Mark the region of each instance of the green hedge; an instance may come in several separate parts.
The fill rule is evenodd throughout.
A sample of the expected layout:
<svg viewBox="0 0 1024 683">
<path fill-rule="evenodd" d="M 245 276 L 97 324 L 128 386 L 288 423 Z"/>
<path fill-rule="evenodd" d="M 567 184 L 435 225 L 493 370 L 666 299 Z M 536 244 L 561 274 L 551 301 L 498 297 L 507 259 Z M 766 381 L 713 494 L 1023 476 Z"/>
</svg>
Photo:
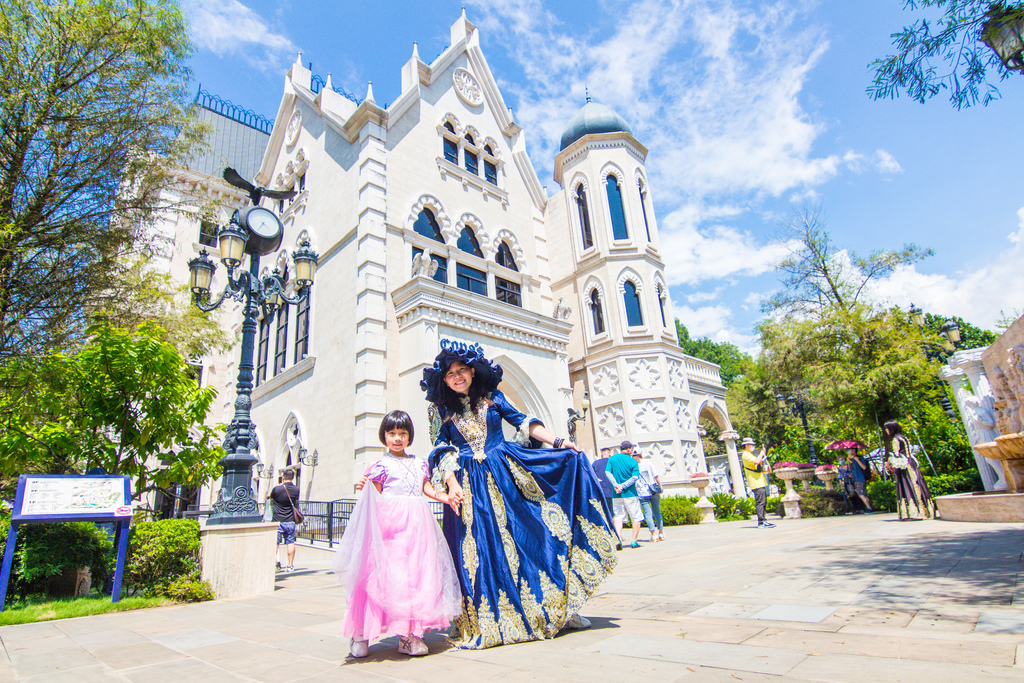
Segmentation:
<svg viewBox="0 0 1024 683">
<path fill-rule="evenodd" d="M 135 523 L 132 528 L 124 581 L 129 590 L 149 596 L 163 596 L 186 602 L 213 599 L 212 589 L 200 578 L 201 571 L 200 556 L 201 547 L 198 521 L 187 519 L 169 519 L 160 521 Z"/>
<path fill-rule="evenodd" d="M 961 493 L 967 493 L 984 490 L 984 486 L 979 473 L 976 469 L 936 476 L 924 476 L 926 484 L 932 497 Z"/>
<path fill-rule="evenodd" d="M 845 500 L 843 494 L 837 491 L 830 491 L 819 488 L 806 489 L 800 492 L 800 507 L 802 516 L 809 518 L 843 515 L 850 511 L 849 505 Z"/>
<path fill-rule="evenodd" d="M 695 505 L 697 497 L 669 496 L 661 498 L 661 506 L 663 521 L 666 526 L 674 526 L 701 523 L 703 514 Z"/>
<path fill-rule="evenodd" d="M 892 480 L 884 481 L 875 477 L 872 481 L 867 484 L 867 493 L 873 509 L 877 511 L 896 512 L 897 506 L 895 484 Z"/>
</svg>

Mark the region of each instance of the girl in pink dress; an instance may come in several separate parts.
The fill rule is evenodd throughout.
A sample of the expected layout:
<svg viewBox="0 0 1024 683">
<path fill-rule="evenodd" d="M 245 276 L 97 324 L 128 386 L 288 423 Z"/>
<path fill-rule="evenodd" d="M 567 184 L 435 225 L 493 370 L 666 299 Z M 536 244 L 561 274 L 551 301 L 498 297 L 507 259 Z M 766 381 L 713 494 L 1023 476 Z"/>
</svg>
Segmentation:
<svg viewBox="0 0 1024 683">
<path fill-rule="evenodd" d="M 410 416 L 402 411 L 393 411 L 384 417 L 379 430 L 379 439 L 388 449 L 387 454 L 369 467 L 360 483 L 361 491 L 332 564 L 332 569 L 346 587 L 348 607 L 342 626 L 342 634 L 351 638 L 350 653 L 355 657 L 367 657 L 369 642 L 383 635 L 400 635 L 399 652 L 415 657 L 429 652 L 421 637 L 427 630 L 447 628 L 452 620 L 462 612 L 460 587 L 449 549 L 439 525 L 422 494 L 458 509 L 458 499 L 435 491 L 429 481 L 426 461 L 406 454 L 405 449 L 413 441 L 413 426 Z M 362 486 L 367 481 L 374 486 Z"/>
</svg>

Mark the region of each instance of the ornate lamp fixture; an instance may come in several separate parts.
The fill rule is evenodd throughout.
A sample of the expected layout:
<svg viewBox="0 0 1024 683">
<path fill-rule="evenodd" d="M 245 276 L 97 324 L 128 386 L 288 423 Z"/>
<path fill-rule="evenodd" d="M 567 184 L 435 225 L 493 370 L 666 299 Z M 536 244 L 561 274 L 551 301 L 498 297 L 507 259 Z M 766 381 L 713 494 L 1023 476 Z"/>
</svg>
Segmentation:
<svg viewBox="0 0 1024 683">
<path fill-rule="evenodd" d="M 1024 71 L 1024 7 L 1017 7 L 1012 9 L 1006 8 L 990 9 L 989 18 L 983 26 L 980 39 L 995 52 L 1008 70 Z"/>
<path fill-rule="evenodd" d="M 269 318 L 284 306 L 299 304 L 307 298 L 313 283 L 318 257 L 306 239 L 294 253 L 297 292 L 290 296 L 286 291 L 286 284 L 278 270 L 263 278 L 259 276 L 260 257 L 276 251 L 283 239 L 283 224 L 273 212 L 258 205 L 260 198 L 287 199 L 295 194 L 294 190 L 270 191 L 253 185 L 229 168 L 224 170 L 224 178 L 230 183 L 248 192 L 254 204 L 234 212 L 228 225 L 219 229 L 218 238 L 221 261 L 227 269 L 227 284 L 215 301 L 209 301 L 215 265 L 204 250 L 189 262 L 190 286 L 196 307 L 204 311 L 213 311 L 227 299 L 244 302 L 241 353 L 236 391 L 235 412 L 225 440 L 232 450 L 220 461 L 223 472 L 220 490 L 207 524 L 254 523 L 262 520 L 250 488 L 252 466 L 257 462 L 252 453 L 253 424 L 250 416 L 251 394 L 254 386 L 253 361 L 258 312 Z M 257 468 L 258 477 L 273 477 L 273 466 L 265 471 L 261 463 Z M 249 253 L 249 269 L 235 272 Z"/>
<path fill-rule="evenodd" d="M 581 402 L 582 412 L 578 412 L 571 408 L 567 409 L 568 415 L 567 426 L 567 430 L 571 441 L 575 443 L 576 439 L 576 422 L 581 420 L 585 421 L 587 412 L 590 406 L 589 392 L 585 391 L 584 396 Z"/>
<path fill-rule="evenodd" d="M 301 464 L 312 467 L 316 467 L 318 463 L 318 450 L 314 449 L 313 453 L 309 454 L 307 449 L 301 447 L 298 451 L 298 459 Z"/>
</svg>

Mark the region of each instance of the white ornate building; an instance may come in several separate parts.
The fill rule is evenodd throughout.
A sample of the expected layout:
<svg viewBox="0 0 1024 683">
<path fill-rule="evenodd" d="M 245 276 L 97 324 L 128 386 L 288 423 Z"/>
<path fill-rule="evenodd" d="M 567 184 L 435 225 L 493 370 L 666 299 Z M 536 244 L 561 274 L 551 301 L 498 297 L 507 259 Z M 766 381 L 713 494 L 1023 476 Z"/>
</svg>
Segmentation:
<svg viewBox="0 0 1024 683">
<path fill-rule="evenodd" d="M 296 188 L 298 195 L 288 203 L 263 203 L 279 211 L 286 228 L 280 254 L 264 258 L 264 268 L 283 267 L 301 238 L 309 238 L 321 258 L 309 305 L 260 323 L 253 408 L 260 444 L 258 457 L 269 468 L 296 467 L 304 500 L 331 500 L 349 496 L 366 465 L 383 452 L 376 433 L 382 416 L 391 409 L 408 410 L 419 430 L 411 452 L 426 454 L 426 404 L 418 382 L 445 338 L 479 344 L 504 367 L 503 391 L 522 411 L 538 416 L 557 434 L 565 435 L 567 414 L 588 392 L 593 408 L 578 426 L 578 442 L 590 454 L 629 438 L 664 471 L 668 489 L 679 488 L 688 474 L 706 469 L 696 424 L 700 416 L 712 418 L 728 437 L 734 481 L 741 481 L 718 366 L 684 355 L 678 347 L 653 203 L 644 165 L 648 152 L 621 118 L 602 105 L 588 102 L 567 125 L 553 173 L 560 190 L 548 197 L 526 150 L 524 133 L 504 101 L 480 47 L 478 30 L 462 15 L 451 28 L 451 44 L 429 65 L 415 51 L 402 70 L 402 94 L 386 108 L 375 103 L 371 86 L 362 102 L 349 99 L 318 79 L 297 60 L 287 73 L 282 99 L 255 181 L 272 188 Z M 205 376 L 218 383 L 225 422 L 232 416 L 234 360 L 210 360 Z M 298 465 L 298 449 L 319 453 L 318 466 Z M 181 254 L 189 259 L 200 247 L 193 241 Z"/>
</svg>

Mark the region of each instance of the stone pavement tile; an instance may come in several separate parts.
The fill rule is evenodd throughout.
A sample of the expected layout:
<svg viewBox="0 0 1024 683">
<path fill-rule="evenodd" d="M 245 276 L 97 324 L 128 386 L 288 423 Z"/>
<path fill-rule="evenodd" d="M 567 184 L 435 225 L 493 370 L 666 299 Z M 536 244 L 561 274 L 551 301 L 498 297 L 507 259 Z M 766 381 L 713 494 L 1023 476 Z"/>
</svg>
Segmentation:
<svg viewBox="0 0 1024 683">
<path fill-rule="evenodd" d="M 23 639 L 31 639 L 60 636 L 65 634 L 59 629 L 54 621 L 47 621 L 45 622 L 39 622 L 0 627 L 0 640 L 7 642 Z"/>
<path fill-rule="evenodd" d="M 303 680 L 316 675 L 331 672 L 340 673 L 339 665 L 333 663 L 307 657 L 295 656 L 290 654 L 286 657 L 278 656 L 273 662 L 240 669 L 236 673 L 244 677 L 267 683 L 282 683 Z"/>
<path fill-rule="evenodd" d="M 235 620 L 235 622 L 222 624 L 217 629 L 219 633 L 239 639 L 259 643 L 267 643 L 283 639 L 303 636 L 309 630 L 319 630 L 319 626 L 308 629 L 284 628 L 270 621 L 263 621 L 257 622 L 242 620 Z M 335 634 L 340 630 L 340 621 L 331 623 L 337 623 L 339 627 L 325 632 Z"/>
<path fill-rule="evenodd" d="M 272 610 L 251 606 L 237 605 L 224 611 L 226 615 L 237 618 L 258 621 L 271 621 L 284 627 L 302 628 L 308 626 L 335 620 L 336 616 L 321 614 L 311 614 L 292 612 L 279 609 Z"/>
<path fill-rule="evenodd" d="M 912 622 L 915 617 L 915 612 L 903 610 L 880 609 L 857 607 L 841 607 L 827 620 L 833 623 L 839 622 L 843 626 L 854 625 L 862 627 L 871 626 L 889 626 L 899 628 L 905 627 Z"/>
<path fill-rule="evenodd" d="M 679 622 L 677 635 L 690 640 L 739 644 L 751 638 L 765 630 L 765 626 L 744 621 L 730 621 L 722 619 L 713 619 L 709 618 L 701 619 L 688 618 Z"/>
<path fill-rule="evenodd" d="M 92 632 L 80 631 L 68 637 L 75 642 L 74 643 L 85 650 L 90 651 L 117 646 L 122 646 L 150 642 L 149 638 L 123 628 L 114 628 L 110 629 L 104 628 L 105 624 L 97 624 L 98 629 Z"/>
<path fill-rule="evenodd" d="M 894 639 L 869 635 L 826 633 L 781 628 L 767 630 L 743 643 L 747 645 L 794 650 L 809 655 L 818 655 L 825 653 L 847 654 L 874 657 L 898 657 L 900 653 L 899 643 Z"/>
<path fill-rule="evenodd" d="M 669 600 L 658 600 L 652 604 L 632 610 L 640 615 L 652 618 L 686 615 L 698 609 L 708 606 L 708 602 L 696 602 L 688 601 L 684 602 Z"/>
<path fill-rule="evenodd" d="M 697 667 L 687 666 L 686 669 L 689 674 L 689 678 L 684 680 L 698 681 L 702 683 L 737 683 L 741 681 L 745 683 L 779 683 L 783 681 L 790 683 L 794 681 L 805 681 L 809 679 L 796 678 L 790 674 L 783 676 L 760 674 L 749 672 L 735 672 L 730 670 L 707 667 Z"/>
<path fill-rule="evenodd" d="M 486 651 L 486 663 L 506 667 L 519 672 L 527 672 L 547 676 L 548 681 L 577 681 L 581 682 L 629 680 L 630 676 L 642 675 L 658 681 L 672 680 L 684 674 L 678 662 L 596 653 L 563 646 L 559 641 L 545 641 L 541 643 L 528 644 L 524 648 L 505 646 Z M 463 652 L 457 652 L 452 656 L 459 656 Z"/>
<path fill-rule="evenodd" d="M 819 623 L 823 621 L 835 612 L 835 607 L 816 605 L 771 605 L 749 617 L 750 619 L 761 620 Z"/>
<path fill-rule="evenodd" d="M 138 611 L 126 612 L 117 614 L 118 619 L 111 619 L 104 625 L 108 628 L 124 628 L 145 636 L 152 636 L 185 630 L 189 628 L 189 623 L 162 615 L 160 611 L 140 610 Z"/>
<path fill-rule="evenodd" d="M 293 601 L 276 607 L 276 609 L 309 614 L 320 614 L 340 609 L 343 615 L 345 610 L 344 606 L 339 607 L 336 603 L 325 596 L 321 596 L 319 600 L 315 600 Z"/>
<path fill-rule="evenodd" d="M 164 662 L 184 658 L 188 655 L 160 644 L 151 642 L 120 645 L 95 650 L 91 653 L 95 658 L 115 670 L 129 669 L 151 664 Z"/>
<path fill-rule="evenodd" d="M 964 633 L 973 631 L 980 615 L 978 611 L 957 613 L 950 610 L 921 609 L 907 626 L 908 630 L 929 630 Z"/>
<path fill-rule="evenodd" d="M 758 673 L 784 675 L 805 658 L 803 654 L 781 649 L 707 642 L 690 641 L 680 638 L 644 637 L 628 634 L 614 636 L 590 646 L 586 650 L 607 654 L 677 662 L 687 664 Z"/>
<path fill-rule="evenodd" d="M 330 662 L 342 662 L 348 657 L 349 647 L 349 639 L 334 635 L 307 633 L 297 637 L 268 642 L 266 645 L 302 655 L 316 658 Z M 374 644 L 371 648 L 371 652 L 378 645 Z"/>
<path fill-rule="evenodd" d="M 1015 661 L 1016 644 L 1009 643 L 981 642 L 974 640 L 949 640 L 910 638 L 899 639 L 899 656 L 903 659 L 915 659 L 933 662 L 946 662 L 958 664 L 970 664 L 982 666 L 991 666 L 1012 667 Z"/>
<path fill-rule="evenodd" d="M 1017 645 L 1017 649 L 1015 662 L 1015 666 L 1019 668 L 1024 668 L 1024 643 Z"/>
<path fill-rule="evenodd" d="M 93 655 L 78 647 L 51 649 L 44 646 L 39 649 L 31 651 L 9 652 L 10 662 L 19 679 L 40 674 L 71 670 L 83 667 L 94 667 L 100 663 Z"/>
<path fill-rule="evenodd" d="M 190 683 L 219 683 L 223 681 L 240 680 L 246 680 L 238 676 L 196 659 L 186 658 L 142 667 L 120 672 L 127 680 L 139 683 L 153 683 L 167 681 L 186 681 Z"/>
<path fill-rule="evenodd" d="M 236 640 L 229 642 L 209 645 L 205 647 L 189 649 L 188 655 L 223 669 L 234 672 L 253 666 L 268 665 L 283 658 L 288 659 L 294 658 L 294 654 L 263 645 L 242 640 Z"/>
<path fill-rule="evenodd" d="M 65 649 L 74 649 L 78 647 L 76 643 L 70 637 L 58 632 L 52 635 L 41 635 L 37 637 L 21 638 L 16 632 L 11 632 L 1 635 L 0 640 L 9 654 L 28 651 L 39 651 Z"/>
<path fill-rule="evenodd" d="M 591 598 L 583 610 L 587 612 L 601 612 L 607 609 L 631 612 L 651 605 L 655 605 L 665 601 L 665 597 L 615 593 L 605 593 Z"/>
<path fill-rule="evenodd" d="M 515 671 L 514 668 L 477 660 L 459 655 L 469 651 L 459 651 L 423 657 L 409 657 L 398 653 L 393 647 L 377 650 L 375 646 L 371 646 L 370 655 L 364 659 L 349 658 L 339 670 L 340 676 L 337 680 L 348 680 L 349 672 L 361 672 L 374 674 L 404 681 L 450 681 L 454 680 L 479 681 L 494 679 L 504 679 Z M 526 657 L 525 652 L 520 655 Z"/>
<path fill-rule="evenodd" d="M 99 666 L 83 667 L 67 671 L 61 671 L 20 679 L 16 679 L 26 683 L 109 683 L 113 681 L 128 681 L 123 676 L 108 667 L 97 665 Z M 16 680 L 13 678 L 5 679 L 0 676 L 0 680 Z"/>
<path fill-rule="evenodd" d="M 151 639 L 160 645 L 177 650 L 184 651 L 213 644 L 229 642 L 237 639 L 209 629 L 199 628 L 152 636 Z"/>
<path fill-rule="evenodd" d="M 689 614 L 696 617 L 712 617 L 730 619 L 745 619 L 750 617 L 763 609 L 765 605 L 728 603 L 714 603 L 694 611 Z"/>
<path fill-rule="evenodd" d="M 837 654 L 825 654 L 806 658 L 788 673 L 787 677 L 839 682 L 860 683 L 867 681 L 898 681 L 902 683 L 935 683 L 939 681 L 1003 681 L 1020 683 L 1020 669 L 992 666 L 979 666 L 899 659 L 866 657 Z"/>
<path fill-rule="evenodd" d="M 1018 612 L 1012 613 L 1006 612 L 982 611 L 976 625 L 975 631 L 979 632 L 1002 633 L 1015 633 L 1024 634 L 1024 614 Z"/>
</svg>

